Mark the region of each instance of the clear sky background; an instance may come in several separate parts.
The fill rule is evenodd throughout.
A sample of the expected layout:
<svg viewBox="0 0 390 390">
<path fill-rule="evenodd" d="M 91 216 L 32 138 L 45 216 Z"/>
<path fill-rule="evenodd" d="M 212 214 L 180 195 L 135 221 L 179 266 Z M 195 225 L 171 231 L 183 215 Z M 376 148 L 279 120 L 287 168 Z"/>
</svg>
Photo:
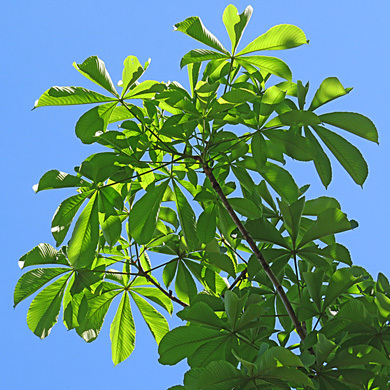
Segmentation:
<svg viewBox="0 0 390 390">
<path fill-rule="evenodd" d="M 137 332 L 136 349 L 128 360 L 116 367 L 112 364 L 109 337 L 109 314 L 99 338 L 91 344 L 87 344 L 73 332 L 67 332 L 60 319 L 49 337 L 42 341 L 29 330 L 25 320 L 29 302 L 24 302 L 13 310 L 13 289 L 22 272 L 16 263 L 22 255 L 41 242 L 55 244 L 50 232 L 51 218 L 59 203 L 74 192 L 65 190 L 47 191 L 35 195 L 31 188 L 47 170 L 54 169 L 72 173 L 74 167 L 95 151 L 95 147 L 81 144 L 74 134 L 75 123 L 88 106 L 31 109 L 36 99 L 51 86 L 82 86 L 93 89 L 98 88 L 81 76 L 72 66 L 73 61 L 80 63 L 89 56 L 96 55 L 103 59 L 114 81 L 121 79 L 123 60 L 129 55 L 136 55 L 143 64 L 151 56 L 152 62 L 144 78 L 161 81 L 176 80 L 187 86 L 187 73 L 179 67 L 180 58 L 188 51 L 203 46 L 183 34 L 173 31 L 174 24 L 190 16 L 200 16 L 207 27 L 228 46 L 228 37 L 222 22 L 222 12 L 230 2 L 225 0 L 167 1 L 72 0 L 64 1 L 5 1 L 0 14 L 1 62 L 1 155 L 2 189 L 0 193 L 2 209 L 0 230 L 1 234 L 0 331 L 3 341 L 0 350 L 0 388 L 7 390 L 110 388 L 163 390 L 181 382 L 186 364 L 171 367 L 158 365 L 156 344 L 140 319 L 136 317 Z M 371 118 L 379 130 L 380 146 L 352 137 L 348 138 L 361 149 L 369 165 L 370 173 L 362 191 L 335 162 L 334 178 L 328 190 L 322 188 L 311 163 L 288 163 L 299 185 L 313 183 L 308 196 L 313 197 L 324 195 L 336 197 L 349 217 L 357 220 L 361 227 L 338 237 L 350 250 L 355 264 L 362 265 L 375 276 L 380 271 L 390 276 L 389 233 L 390 209 L 389 188 L 390 146 L 389 121 L 390 1 L 376 0 L 370 3 L 361 0 L 275 0 L 271 2 L 252 0 L 254 14 L 242 40 L 245 45 L 274 25 L 284 23 L 294 24 L 303 29 L 310 40 L 310 45 L 284 52 L 272 52 L 287 62 L 292 70 L 294 80 L 310 81 L 311 97 L 323 79 L 329 76 L 337 76 L 345 87 L 356 87 L 349 95 L 327 105 L 327 110 L 359 112 Z M 233 2 L 241 13 L 249 2 L 237 0 Z M 181 321 L 173 318 L 172 325 Z"/>
</svg>

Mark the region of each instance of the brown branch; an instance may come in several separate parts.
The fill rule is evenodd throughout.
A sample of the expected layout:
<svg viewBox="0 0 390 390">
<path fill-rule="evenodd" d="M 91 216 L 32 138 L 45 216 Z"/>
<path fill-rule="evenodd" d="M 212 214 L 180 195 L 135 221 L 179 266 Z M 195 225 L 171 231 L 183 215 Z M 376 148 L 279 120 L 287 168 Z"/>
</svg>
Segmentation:
<svg viewBox="0 0 390 390">
<path fill-rule="evenodd" d="M 195 155 L 194 158 L 202 164 L 204 172 L 208 178 L 212 186 L 218 195 L 240 232 L 250 247 L 256 257 L 259 261 L 267 275 L 273 284 L 288 313 L 297 332 L 302 341 L 305 339 L 307 333 L 302 325 L 299 321 L 293 308 L 282 286 L 271 269 L 252 237 L 243 225 L 224 194 L 210 167 Z"/>
</svg>

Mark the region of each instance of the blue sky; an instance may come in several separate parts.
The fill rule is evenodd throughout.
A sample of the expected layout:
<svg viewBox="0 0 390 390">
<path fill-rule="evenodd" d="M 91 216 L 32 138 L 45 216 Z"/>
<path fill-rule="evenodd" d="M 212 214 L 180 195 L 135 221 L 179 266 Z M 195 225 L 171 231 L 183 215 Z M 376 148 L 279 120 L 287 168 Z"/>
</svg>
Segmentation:
<svg viewBox="0 0 390 390">
<path fill-rule="evenodd" d="M 43 108 L 30 112 L 35 100 L 52 85 L 95 87 L 72 67 L 72 61 L 80 63 L 90 55 L 97 55 L 105 61 L 113 80 L 120 80 L 123 60 L 129 55 L 136 55 L 143 64 L 150 56 L 153 60 L 145 78 L 161 81 L 176 80 L 187 86 L 187 72 L 179 69 L 179 59 L 188 51 L 202 46 L 184 35 L 173 31 L 173 24 L 191 16 L 200 16 L 206 26 L 226 44 L 229 40 L 222 22 L 222 11 L 230 1 L 148 1 L 142 2 L 89 0 L 60 2 L 37 0 L 33 1 L 6 2 L 0 16 L 0 35 L 2 39 L 1 84 L 2 140 L 1 144 L 3 188 L 0 194 L 2 207 L 2 270 L 0 287 L 0 329 L 4 339 L 0 357 L 2 372 L 0 383 L 4 389 L 44 389 L 119 388 L 163 390 L 182 381 L 185 364 L 172 367 L 158 365 L 156 344 L 141 321 L 137 321 L 137 344 L 134 354 L 126 361 L 115 368 L 111 362 L 108 320 L 97 341 L 89 345 L 72 332 L 67 332 L 60 321 L 46 340 L 40 340 L 28 329 L 25 319 L 29 302 L 24 302 L 14 311 L 12 296 L 16 281 L 22 274 L 16 262 L 22 255 L 40 242 L 54 243 L 50 233 L 51 218 L 59 203 L 74 192 L 70 191 L 50 191 L 34 194 L 32 187 L 47 170 L 56 169 L 69 172 L 96 149 L 82 144 L 74 135 L 74 124 L 87 107 Z M 330 0 L 325 2 L 280 0 L 268 2 L 236 0 L 235 4 L 241 13 L 249 3 L 254 7 L 254 13 L 243 39 L 243 46 L 275 24 L 292 23 L 303 29 L 311 44 L 290 51 L 275 53 L 287 62 L 292 70 L 294 80 L 310 81 L 312 95 L 323 79 L 329 76 L 337 76 L 345 87 L 355 87 L 349 95 L 328 105 L 329 110 L 359 112 L 371 118 L 379 130 L 380 146 L 354 138 L 349 138 L 363 153 L 369 165 L 370 173 L 363 190 L 354 184 L 342 169 L 335 168 L 333 181 L 327 191 L 322 188 L 311 164 L 297 163 L 288 164 L 300 185 L 313 183 L 308 196 L 335 196 L 349 216 L 361 223 L 358 229 L 340 236 L 339 240 L 350 249 L 355 264 L 363 266 L 374 275 L 380 271 L 390 276 L 390 259 L 385 246 L 389 239 L 390 206 L 389 199 L 390 136 L 388 130 L 389 48 L 390 3 L 386 0 L 377 0 L 369 5 L 366 1 Z M 171 325 L 178 324 L 180 320 L 174 318 Z"/>
</svg>

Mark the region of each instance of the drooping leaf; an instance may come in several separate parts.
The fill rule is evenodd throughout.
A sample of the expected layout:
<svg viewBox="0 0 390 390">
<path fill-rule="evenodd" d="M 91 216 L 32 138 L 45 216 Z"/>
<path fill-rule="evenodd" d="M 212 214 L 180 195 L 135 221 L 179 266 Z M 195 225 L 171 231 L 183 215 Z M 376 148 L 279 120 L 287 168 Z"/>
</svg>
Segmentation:
<svg viewBox="0 0 390 390">
<path fill-rule="evenodd" d="M 59 246 L 64 240 L 72 222 L 74 217 L 81 206 L 87 197 L 91 195 L 93 191 L 91 190 L 73 196 L 63 201 L 57 209 L 55 213 L 52 221 L 51 230 L 53 236 L 56 241 L 56 245 Z"/>
<path fill-rule="evenodd" d="M 282 201 L 279 201 L 279 205 L 282 215 L 283 220 L 293 242 L 294 246 L 300 229 L 300 223 L 303 210 L 305 203 L 305 198 L 303 197 L 298 200 L 294 202 L 289 205 Z"/>
<path fill-rule="evenodd" d="M 28 326 L 33 332 L 35 334 L 42 339 L 46 337 L 50 334 L 52 328 L 57 321 L 65 288 L 67 282 L 69 278 L 69 275 L 65 275 L 51 284 L 43 290 L 35 297 L 30 306 L 27 316 L 27 322 Z"/>
<path fill-rule="evenodd" d="M 169 327 L 167 321 L 162 314 L 161 314 L 151 305 L 142 298 L 130 291 L 130 293 L 137 306 L 141 313 L 141 314 L 150 330 L 158 345 L 159 344 L 164 335 L 169 331 Z"/>
<path fill-rule="evenodd" d="M 53 279 L 62 274 L 71 270 L 68 268 L 38 268 L 27 272 L 21 276 L 17 283 L 15 287 L 14 294 L 14 307 L 22 301 L 40 289 L 40 288 Z"/>
<path fill-rule="evenodd" d="M 265 218 L 261 218 L 249 221 L 245 225 L 245 227 L 251 235 L 254 240 L 264 242 L 272 243 L 283 247 L 288 249 L 289 247 L 286 241 L 277 229 Z"/>
<path fill-rule="evenodd" d="M 43 175 L 40 180 L 39 183 L 33 186 L 33 190 L 37 193 L 40 191 L 44 190 L 61 188 L 76 187 L 90 187 L 91 185 L 90 183 L 78 177 L 56 170 L 50 170 Z"/>
<path fill-rule="evenodd" d="M 242 372 L 235 367 L 230 363 L 226 361 L 214 361 L 209 364 L 205 369 L 200 376 L 198 383 L 199 388 L 206 390 L 227 390 L 232 389 L 241 384 L 244 385 L 250 381 L 250 378 L 244 376 Z"/>
<path fill-rule="evenodd" d="M 129 295 L 128 295 L 127 291 L 124 291 L 119 305 L 113 321 L 110 328 L 110 334 L 113 363 L 116 365 L 128 358 L 134 349 L 135 345 L 135 327 L 130 305 Z"/>
<path fill-rule="evenodd" d="M 337 134 L 327 129 L 320 126 L 315 126 L 314 129 L 324 143 L 329 148 L 336 158 L 356 183 L 362 186 L 366 179 L 368 174 L 368 168 L 365 160 L 359 150 L 345 139 Z"/>
<path fill-rule="evenodd" d="M 297 47 L 304 44 L 308 43 L 305 35 L 301 29 L 293 25 L 282 24 L 273 27 L 250 43 L 244 49 L 240 51 L 237 55 L 241 55 L 257 51 L 274 50 L 282 50 Z"/>
<path fill-rule="evenodd" d="M 195 282 L 193 278 L 185 265 L 180 261 L 178 265 L 177 273 L 175 283 L 175 290 L 179 299 L 188 304 L 190 303 L 191 298 L 197 294 L 197 290 Z"/>
<path fill-rule="evenodd" d="M 331 208 L 335 208 L 340 209 L 340 205 L 338 201 L 334 198 L 323 196 L 322 196 L 315 199 L 308 200 L 306 201 L 304 206 L 303 213 L 305 215 L 309 215 L 316 216 L 318 215 L 325 210 Z"/>
<path fill-rule="evenodd" d="M 243 33 L 250 19 L 253 12 L 253 8 L 248 5 L 242 14 L 238 14 L 238 10 L 235 6 L 230 4 L 225 9 L 223 15 L 223 22 L 225 26 L 231 41 L 232 45 L 232 53 L 234 53 L 241 39 Z"/>
<path fill-rule="evenodd" d="M 195 220 L 195 215 L 188 201 L 177 184 L 173 182 L 176 205 L 177 209 L 181 226 L 188 248 L 191 250 L 195 249 L 198 243 Z"/>
<path fill-rule="evenodd" d="M 322 122 L 345 130 L 358 136 L 368 140 L 374 142 L 378 143 L 378 135 L 377 130 L 373 122 L 368 118 L 360 114 L 351 112 L 334 112 L 325 114 L 319 116 Z"/>
<path fill-rule="evenodd" d="M 244 216 L 250 219 L 254 219 L 261 218 L 262 214 L 261 210 L 252 200 L 245 198 L 228 198 L 229 202 L 234 210 Z"/>
<path fill-rule="evenodd" d="M 314 110 L 323 105 L 337 98 L 345 95 L 350 92 L 352 88 L 345 89 L 340 82 L 336 77 L 327 77 L 321 84 L 314 96 L 311 104 L 308 110 Z"/>
<path fill-rule="evenodd" d="M 129 227 L 132 237 L 140 244 L 147 244 L 153 236 L 157 223 L 158 214 L 163 197 L 168 185 L 168 180 L 155 187 L 154 184 L 150 185 L 145 195 L 134 204 L 129 216 Z"/>
<path fill-rule="evenodd" d="M 228 54 L 228 52 L 214 35 L 206 29 L 199 17 L 190 17 L 181 22 L 174 25 L 175 30 L 180 31 L 193 38 L 223 53 Z"/>
<path fill-rule="evenodd" d="M 223 271 L 227 272 L 228 274 L 234 278 L 236 275 L 236 266 L 231 257 L 226 254 L 215 252 L 209 251 L 205 251 L 204 257 L 207 262 L 217 267 Z"/>
<path fill-rule="evenodd" d="M 111 97 L 105 96 L 93 91 L 80 87 L 64 87 L 56 86 L 49 89 L 35 102 L 34 107 L 35 108 L 43 106 L 56 106 L 69 105 L 86 104 L 108 102 L 112 102 L 117 100 Z"/>
<path fill-rule="evenodd" d="M 97 198 L 97 193 L 95 192 L 82 212 L 77 221 L 68 246 L 68 255 L 69 261 L 74 268 L 83 268 L 91 266 L 93 259 L 94 259 L 99 237 L 98 203 Z"/>
</svg>

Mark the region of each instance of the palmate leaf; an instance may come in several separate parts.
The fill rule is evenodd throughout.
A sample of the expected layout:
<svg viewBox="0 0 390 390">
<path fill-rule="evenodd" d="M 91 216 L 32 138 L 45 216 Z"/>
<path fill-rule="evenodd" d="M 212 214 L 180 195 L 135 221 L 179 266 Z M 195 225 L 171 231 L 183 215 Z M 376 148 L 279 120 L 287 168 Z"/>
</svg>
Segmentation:
<svg viewBox="0 0 390 390">
<path fill-rule="evenodd" d="M 214 35 L 206 29 L 199 17 L 190 17 L 181 22 L 174 25 L 175 30 L 180 31 L 193 38 L 223 53 L 228 54 L 228 52 Z"/>
<path fill-rule="evenodd" d="M 168 185 L 168 180 L 158 186 L 154 187 L 154 184 L 148 187 L 145 195 L 134 204 L 129 216 L 129 229 L 132 236 L 139 244 L 147 244 L 153 236 L 157 223 L 158 214 L 163 197 Z"/>
<path fill-rule="evenodd" d="M 300 46 L 308 42 L 304 33 L 301 29 L 293 25 L 286 24 L 282 24 L 273 27 L 250 43 L 244 49 L 240 51 L 237 55 L 241 55 L 246 54 L 257 51 L 274 50 L 283 50 Z"/>
<path fill-rule="evenodd" d="M 113 321 L 110 328 L 110 335 L 112 351 L 112 359 L 115 365 L 116 365 L 128 358 L 134 349 L 135 345 L 135 327 L 130 305 L 129 295 L 127 291 L 124 291 L 119 305 Z"/>
<path fill-rule="evenodd" d="M 107 126 L 110 122 L 110 117 L 114 110 L 118 102 L 114 102 L 97 106 L 88 111 L 81 116 L 76 124 L 76 135 L 83 143 L 88 144 L 95 142 L 97 133 L 106 131 Z"/>
<path fill-rule="evenodd" d="M 44 92 L 40 98 L 35 101 L 34 108 L 45 106 L 58 106 L 69 105 L 86 104 L 108 102 L 112 102 L 117 100 L 117 99 L 99 94 L 99 93 L 80 87 L 66 87 L 54 86 Z"/>
<path fill-rule="evenodd" d="M 264 56 L 246 56 L 244 57 L 236 57 L 235 61 L 240 65 L 242 65 L 245 69 L 246 65 L 250 65 L 258 67 L 259 69 L 290 81 L 292 80 L 292 74 L 290 69 L 285 62 L 279 59 L 274 57 Z"/>
<path fill-rule="evenodd" d="M 43 243 L 35 247 L 20 258 L 18 262 L 19 267 L 22 269 L 29 266 L 38 265 L 46 265 L 50 264 L 57 265 L 65 265 L 69 266 L 69 263 L 66 258 L 62 251 L 58 251 L 49 244 Z"/>
<path fill-rule="evenodd" d="M 173 183 L 176 205 L 182 230 L 189 250 L 192 250 L 196 248 L 198 244 L 197 234 L 196 231 L 195 214 L 185 196 L 182 192 L 178 185 L 175 182 Z"/>
<path fill-rule="evenodd" d="M 229 56 L 211 50 L 203 49 L 195 49 L 185 54 L 182 58 L 180 62 L 180 67 L 182 68 L 187 65 L 204 61 L 222 59 L 229 59 Z"/>
<path fill-rule="evenodd" d="M 370 119 L 360 114 L 351 112 L 334 112 L 325 114 L 319 116 L 322 122 L 345 130 L 358 136 L 373 142 L 378 143 L 378 135 L 376 127 Z"/>
<path fill-rule="evenodd" d="M 314 126 L 313 128 L 321 139 L 334 155 L 336 158 L 356 183 L 362 186 L 368 175 L 368 168 L 365 160 L 359 150 L 345 139 L 337 134 L 327 129 L 320 126 Z"/>
<path fill-rule="evenodd" d="M 42 339 L 48 336 L 52 328 L 57 321 L 65 288 L 70 275 L 65 275 L 51 284 L 43 290 L 35 297 L 30 306 L 27 316 L 27 322 L 28 326 L 33 332 L 35 334 Z"/>
<path fill-rule="evenodd" d="M 120 83 L 123 89 L 121 95 L 122 98 L 126 94 L 129 89 L 141 76 L 144 72 L 144 69 L 140 63 L 137 57 L 133 56 L 128 56 L 124 61 L 124 67 L 122 75 L 122 79 Z"/>
<path fill-rule="evenodd" d="M 198 219 L 196 228 L 198 237 L 200 241 L 206 244 L 213 240 L 215 236 L 216 228 L 216 209 L 214 206 L 210 206 L 205 208 L 205 209 L 200 215 Z"/>
<path fill-rule="evenodd" d="M 63 172 L 56 170 L 50 170 L 43 175 L 40 180 L 39 183 L 33 186 L 33 190 L 37 193 L 43 190 L 63 188 L 76 187 L 91 187 L 91 183 L 88 182 L 79 177 Z"/>
<path fill-rule="evenodd" d="M 197 294 L 197 290 L 195 282 L 189 271 L 182 261 L 179 261 L 175 283 L 175 290 L 179 299 L 188 304 L 189 304 L 191 299 Z"/>
<path fill-rule="evenodd" d="M 168 323 L 164 316 L 161 314 L 151 305 L 148 302 L 131 291 L 130 293 L 140 312 L 151 332 L 157 343 L 159 344 L 164 335 L 169 331 Z"/>
<path fill-rule="evenodd" d="M 117 97 L 119 96 L 115 89 L 114 85 L 108 72 L 103 61 L 96 56 L 91 56 L 86 59 L 82 64 L 78 64 L 74 61 L 73 65 L 81 74 L 93 82 L 102 87 Z"/>
<path fill-rule="evenodd" d="M 95 253 L 98 242 L 99 236 L 98 204 L 97 199 L 97 193 L 95 192 L 82 212 L 77 221 L 68 246 L 68 259 L 74 268 L 83 268 L 91 266 L 93 260 L 95 256 Z"/>
<path fill-rule="evenodd" d="M 121 292 L 112 289 L 100 295 L 93 295 L 87 292 L 88 302 L 88 312 L 86 316 L 80 325 L 76 329 L 77 333 L 87 342 L 92 342 L 98 337 L 106 315 L 109 308 L 113 299 Z M 115 289 L 121 287 L 116 284 Z"/>
<path fill-rule="evenodd" d="M 56 245 L 59 246 L 64 240 L 72 222 L 74 217 L 86 198 L 92 194 L 93 190 L 90 190 L 73 196 L 63 201 L 57 209 L 55 213 L 52 221 L 51 230 L 53 236 L 56 241 Z"/>
<path fill-rule="evenodd" d="M 199 326 L 184 326 L 182 327 L 178 327 L 167 333 L 161 341 L 158 350 L 160 355 L 159 362 L 166 365 L 174 365 L 185 358 L 193 354 L 198 348 L 204 344 L 224 336 L 219 330 L 207 328 Z"/>
<path fill-rule="evenodd" d="M 157 303 L 157 304 L 165 309 L 171 315 L 173 311 L 173 307 L 171 299 L 164 294 L 163 292 L 158 289 L 154 287 L 132 287 L 131 291 L 133 291 L 143 297 L 147 298 L 153 302 Z"/>
<path fill-rule="evenodd" d="M 238 14 L 238 10 L 235 6 L 230 4 L 225 8 L 223 15 L 223 22 L 225 26 L 232 44 L 232 53 L 234 53 L 241 39 L 243 33 L 250 19 L 254 9 L 250 6 L 246 7 L 246 8 L 242 14 Z"/>
<path fill-rule="evenodd" d="M 299 249 L 310 242 L 332 234 L 350 230 L 358 226 L 357 222 L 353 220 L 349 220 L 346 216 L 341 210 L 334 208 L 329 208 L 318 215 L 317 221 L 308 229 L 298 244 Z"/>
<path fill-rule="evenodd" d="M 157 93 L 160 93 L 166 89 L 165 85 L 152 80 L 147 80 L 137 85 L 128 92 L 124 98 L 125 99 L 150 99 L 154 97 Z"/>
<path fill-rule="evenodd" d="M 21 276 L 17 283 L 15 287 L 14 296 L 14 308 L 18 304 L 23 300 L 30 296 L 37 291 L 43 286 L 50 281 L 60 275 L 66 272 L 70 272 L 70 268 L 38 268 L 33 270 L 29 271 Z"/>
<path fill-rule="evenodd" d="M 337 98 L 345 95 L 350 92 L 353 88 L 344 88 L 340 82 L 336 77 L 329 77 L 324 80 L 316 92 L 314 96 L 311 104 L 308 110 L 314 110 L 323 105 Z"/>
<path fill-rule="evenodd" d="M 205 390 L 229 390 L 239 385 L 244 385 L 250 381 L 250 377 L 245 377 L 244 374 L 230 363 L 226 361 L 214 361 L 209 364 L 201 374 L 197 383 L 198 388 Z"/>
</svg>

